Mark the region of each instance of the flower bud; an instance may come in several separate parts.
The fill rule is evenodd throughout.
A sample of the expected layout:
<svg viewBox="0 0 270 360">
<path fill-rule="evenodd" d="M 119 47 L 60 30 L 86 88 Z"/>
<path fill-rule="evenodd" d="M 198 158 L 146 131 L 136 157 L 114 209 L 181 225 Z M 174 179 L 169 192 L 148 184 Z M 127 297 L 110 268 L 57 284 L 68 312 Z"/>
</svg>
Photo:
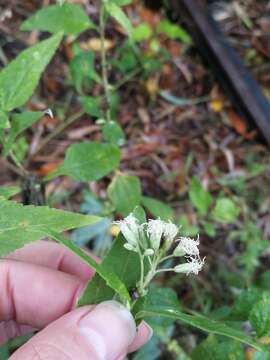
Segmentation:
<svg viewBox="0 0 270 360">
<path fill-rule="evenodd" d="M 130 251 L 136 251 L 136 248 L 130 244 L 128 243 L 126 243 L 122 246 L 124 246 L 124 248 Z"/>
<path fill-rule="evenodd" d="M 154 250 L 149 248 L 150 249 L 146 249 L 144 253 L 144 256 L 150 256 L 154 255 Z"/>
</svg>

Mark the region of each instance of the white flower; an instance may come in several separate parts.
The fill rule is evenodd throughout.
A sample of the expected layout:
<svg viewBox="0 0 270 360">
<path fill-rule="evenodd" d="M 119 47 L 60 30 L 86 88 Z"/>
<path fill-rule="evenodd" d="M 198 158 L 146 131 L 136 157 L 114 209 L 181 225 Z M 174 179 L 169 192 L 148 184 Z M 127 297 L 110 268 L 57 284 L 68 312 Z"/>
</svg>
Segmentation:
<svg viewBox="0 0 270 360">
<path fill-rule="evenodd" d="M 182 264 L 175 266 L 174 271 L 177 273 L 184 273 L 188 275 L 191 273 L 198 275 L 199 272 L 202 268 L 204 264 L 204 259 L 202 260 L 198 257 L 191 257 L 187 263 Z"/>
<path fill-rule="evenodd" d="M 144 255 L 145 256 L 150 256 L 154 255 L 154 250 L 149 248 L 145 250 Z"/>
<path fill-rule="evenodd" d="M 182 237 L 179 239 L 179 243 L 175 249 L 173 253 L 176 256 L 182 256 L 186 255 L 193 256 L 199 256 L 199 251 L 198 247 L 199 243 L 199 240 L 195 240 L 188 237 Z"/>
<path fill-rule="evenodd" d="M 139 244 L 140 238 L 140 226 L 138 223 L 137 219 L 131 214 L 124 219 L 125 220 L 116 221 L 115 224 L 119 226 L 121 232 L 125 238 L 127 242 L 135 248 L 137 248 Z"/>
<path fill-rule="evenodd" d="M 158 250 L 160 246 L 162 236 L 165 228 L 165 224 L 162 220 L 158 219 L 154 220 L 149 220 L 148 224 L 147 225 L 147 233 L 149 237 L 151 246 L 152 246 L 154 250 Z"/>
<path fill-rule="evenodd" d="M 126 243 L 122 246 L 124 246 L 124 248 L 130 251 L 136 251 L 136 248 L 129 243 Z"/>
<path fill-rule="evenodd" d="M 178 232 L 178 227 L 174 224 L 170 222 L 169 223 L 165 223 L 164 231 L 164 235 L 166 247 L 166 249 L 169 249 L 176 236 Z"/>
</svg>

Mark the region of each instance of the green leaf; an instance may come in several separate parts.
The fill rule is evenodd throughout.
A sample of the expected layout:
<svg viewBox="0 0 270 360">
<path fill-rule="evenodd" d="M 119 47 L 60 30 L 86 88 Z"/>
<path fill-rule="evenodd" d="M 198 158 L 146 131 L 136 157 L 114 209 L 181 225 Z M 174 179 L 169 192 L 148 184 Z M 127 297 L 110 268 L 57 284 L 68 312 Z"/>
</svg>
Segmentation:
<svg viewBox="0 0 270 360">
<path fill-rule="evenodd" d="M 19 186 L 4 186 L 0 187 L 0 200 L 7 199 L 19 193 L 20 193 L 21 190 Z"/>
<path fill-rule="evenodd" d="M 264 345 L 259 344 L 250 337 L 246 335 L 242 332 L 226 325 L 225 324 L 197 314 L 195 315 L 190 315 L 169 307 L 155 306 L 151 306 L 150 308 L 146 308 L 138 313 L 137 312 L 136 319 L 144 319 L 148 317 L 158 316 L 162 316 L 178 320 L 186 324 L 212 334 L 222 335 L 226 337 L 234 339 L 243 343 L 251 346 L 258 350 L 264 351 L 265 349 Z"/>
<path fill-rule="evenodd" d="M 109 121 L 111 122 L 107 122 L 102 128 L 102 133 L 105 140 L 114 144 L 121 146 L 125 143 L 125 135 L 120 125 L 113 121 Z"/>
<path fill-rule="evenodd" d="M 239 342 L 228 339 L 220 339 L 213 335 L 209 335 L 206 340 L 205 340 L 199 344 L 192 353 L 191 360 L 200 360 L 204 359 L 211 360 L 244 360 L 246 359 L 244 351 Z"/>
<path fill-rule="evenodd" d="M 57 34 L 25 50 L 14 60 L 0 72 L 0 109 L 8 112 L 23 105 L 30 97 L 33 93 L 37 85 L 42 73 L 54 54 L 62 38 L 62 34 Z"/>
<path fill-rule="evenodd" d="M 243 290 L 237 298 L 234 304 L 232 309 L 231 316 L 234 320 L 235 319 L 243 321 L 247 321 L 249 317 L 251 310 L 256 302 L 257 302 L 262 299 L 262 291 L 259 289 L 254 288 L 254 289 Z"/>
<path fill-rule="evenodd" d="M 122 174 L 117 174 L 113 179 L 111 183 L 108 188 L 108 196 L 116 210 L 118 212 L 125 216 L 132 212 L 136 206 L 140 204 L 141 198 L 141 186 L 139 178 L 135 176 L 131 176 Z"/>
<path fill-rule="evenodd" d="M 122 9 L 116 3 L 112 2 L 109 2 L 105 4 L 105 6 L 106 10 L 110 16 L 114 18 L 124 29 L 129 35 L 132 33 L 132 26 L 130 21 Z"/>
<path fill-rule="evenodd" d="M 82 106 L 86 113 L 90 115 L 99 118 L 100 116 L 100 118 L 104 116 L 104 113 L 101 108 L 102 102 L 102 98 L 100 97 L 82 96 L 80 99 Z"/>
<path fill-rule="evenodd" d="M 197 178 L 193 177 L 191 183 L 189 191 L 189 197 L 192 204 L 198 211 L 201 215 L 206 215 L 210 206 L 212 202 L 212 199 L 211 194 L 204 189 L 201 184 Z"/>
<path fill-rule="evenodd" d="M 3 256 L 16 249 L 22 247 L 26 244 L 46 237 L 46 232 L 42 229 L 48 228 L 58 232 L 96 223 L 101 218 L 94 216 L 88 216 L 50 208 L 45 206 L 24 206 L 20 204 L 12 201 L 2 200 L 0 202 L 0 256 Z"/>
<path fill-rule="evenodd" d="M 153 33 L 151 28 L 148 24 L 144 23 L 142 23 L 135 28 L 134 28 L 131 35 L 131 39 L 136 42 L 140 42 L 148 39 L 152 36 L 152 32 Z"/>
<path fill-rule="evenodd" d="M 131 0 L 112 0 L 112 2 L 113 2 L 119 6 L 124 6 L 129 4 L 133 1 Z"/>
<path fill-rule="evenodd" d="M 90 20 L 87 15 L 81 7 L 77 4 L 67 3 L 62 4 L 64 5 L 51 5 L 42 9 L 37 12 L 23 23 L 21 27 L 21 31 L 37 30 L 46 31 L 51 33 L 55 33 L 62 32 L 67 35 L 78 35 L 82 32 L 90 28 L 95 28 L 95 26 Z"/>
<path fill-rule="evenodd" d="M 6 156 L 10 150 L 17 136 L 34 123 L 44 115 L 44 112 L 34 112 L 29 111 L 19 114 L 14 114 L 12 117 L 11 126 L 6 143 L 4 145 L 3 155 Z"/>
<path fill-rule="evenodd" d="M 189 45 L 192 43 L 191 37 L 189 35 L 182 27 L 167 20 L 162 20 L 158 25 L 157 29 L 158 33 L 160 33 L 165 34 L 168 38 L 173 39 L 177 39 Z"/>
<path fill-rule="evenodd" d="M 237 218 L 240 212 L 239 208 L 238 208 L 232 200 L 228 198 L 221 198 L 219 199 L 218 199 L 214 208 L 212 212 L 212 215 L 215 220 L 218 221 L 225 223 L 233 223 Z"/>
<path fill-rule="evenodd" d="M 198 235 L 199 231 L 199 227 L 195 225 L 190 224 L 188 217 L 185 215 L 181 215 L 178 221 L 178 224 L 180 228 L 181 234 L 184 236 L 189 236 L 189 237 Z"/>
<path fill-rule="evenodd" d="M 136 206 L 133 211 L 132 213 L 134 217 L 138 220 L 139 224 L 143 224 L 146 223 L 147 219 L 146 220 L 146 215 L 144 209 L 140 206 Z"/>
<path fill-rule="evenodd" d="M 142 203 L 145 208 L 155 217 L 165 221 L 172 220 L 174 217 L 174 212 L 172 208 L 168 205 L 161 201 L 150 197 L 145 197 L 145 195 L 142 199 Z"/>
<path fill-rule="evenodd" d="M 66 154 L 64 162 L 63 169 L 64 173 L 69 176 L 78 181 L 95 181 L 100 179 L 109 174 L 112 170 L 116 169 L 119 165 L 120 159 L 120 150 L 116 145 L 112 144 L 105 144 L 94 142 L 86 142 L 84 143 L 74 144 L 69 147 Z"/>
<path fill-rule="evenodd" d="M 88 89 L 91 88 L 93 80 L 99 82 L 100 82 L 100 76 L 96 73 L 94 61 L 95 61 L 95 56 L 94 52 L 80 52 L 71 60 L 70 65 L 70 70 L 72 78 L 72 81 L 77 91 L 82 95 L 84 86 Z"/>
<path fill-rule="evenodd" d="M 99 264 L 89 256 L 85 252 L 68 240 L 63 236 L 54 231 L 47 229 L 47 235 L 60 243 L 77 255 L 92 268 L 93 268 L 100 277 L 105 281 L 106 285 L 114 291 L 120 296 L 121 300 L 129 303 L 131 299 L 128 291 L 126 287 L 122 281 L 117 276 L 114 271 L 108 271 L 104 266 Z"/>
<path fill-rule="evenodd" d="M 204 230 L 207 235 L 211 237 L 214 237 L 216 234 L 216 230 L 214 224 L 206 222 L 206 223 L 203 224 Z"/>
<path fill-rule="evenodd" d="M 258 337 L 261 337 L 268 334 L 270 331 L 270 298 L 269 294 L 264 294 L 263 298 L 254 305 L 251 311 L 249 318 L 250 321 L 255 330 Z"/>
<path fill-rule="evenodd" d="M 140 276 L 140 263 L 138 254 L 134 252 L 126 250 L 123 245 L 124 245 L 125 241 L 122 235 L 119 235 L 113 244 L 111 249 L 103 261 L 102 266 L 103 270 L 107 272 L 113 272 L 125 285 L 128 290 L 135 288 Z M 98 303 L 102 301 L 109 300 L 115 297 L 115 293 L 106 283 L 100 275 L 96 274 L 92 280 L 88 283 L 87 287 L 79 301 L 79 306 Z"/>
<path fill-rule="evenodd" d="M 10 124 L 8 116 L 9 115 L 5 112 L 0 110 L 0 129 L 6 129 L 10 128 Z"/>
</svg>

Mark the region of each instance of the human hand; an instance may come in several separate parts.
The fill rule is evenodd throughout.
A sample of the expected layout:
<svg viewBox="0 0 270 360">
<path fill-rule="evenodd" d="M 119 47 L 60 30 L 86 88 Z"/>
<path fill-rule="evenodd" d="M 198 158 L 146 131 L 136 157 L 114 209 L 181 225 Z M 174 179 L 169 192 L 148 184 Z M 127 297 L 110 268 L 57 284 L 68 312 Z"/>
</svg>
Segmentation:
<svg viewBox="0 0 270 360">
<path fill-rule="evenodd" d="M 12 355 L 9 360 L 54 359 L 60 360 L 75 359 L 120 360 L 125 358 L 126 354 L 136 350 L 144 344 L 151 336 L 151 330 L 145 322 L 141 323 L 137 330 L 132 316 L 125 307 L 114 301 L 107 301 L 95 306 L 91 305 L 75 309 L 76 302 L 85 287 L 87 281 L 93 277 L 94 272 L 74 254 L 56 243 L 39 241 L 16 251 L 0 261 L 0 284 L 1 290 L 0 313 L 0 346 L 10 339 L 37 330 L 43 329 Z"/>
</svg>

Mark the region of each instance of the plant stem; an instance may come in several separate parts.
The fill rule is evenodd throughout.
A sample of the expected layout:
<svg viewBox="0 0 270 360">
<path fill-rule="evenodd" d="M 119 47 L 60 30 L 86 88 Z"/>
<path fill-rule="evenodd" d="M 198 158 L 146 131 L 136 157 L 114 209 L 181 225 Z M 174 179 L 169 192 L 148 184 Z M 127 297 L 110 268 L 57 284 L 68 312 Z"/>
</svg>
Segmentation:
<svg viewBox="0 0 270 360">
<path fill-rule="evenodd" d="M 105 10 L 104 3 L 102 0 L 101 5 L 99 21 L 99 25 L 101 44 L 101 58 L 102 74 L 102 78 L 104 90 L 106 101 L 106 120 L 109 121 L 111 120 L 110 103 L 110 93 L 109 88 L 110 86 L 108 81 L 107 62 L 106 52 L 105 41 Z"/>
<path fill-rule="evenodd" d="M 21 171 L 22 175 L 24 175 L 24 176 L 28 174 L 28 172 L 27 171 L 19 161 L 13 152 L 14 151 L 10 151 L 9 154 L 11 158 L 19 170 Z"/>
<path fill-rule="evenodd" d="M 60 133 L 67 127 L 72 123 L 82 116 L 85 112 L 82 110 L 81 110 L 76 113 L 70 116 L 65 122 L 61 122 L 59 126 L 57 126 L 53 132 L 52 132 L 47 136 L 44 139 L 36 150 L 33 155 L 41 151 L 47 144 L 49 142 Z"/>
</svg>

